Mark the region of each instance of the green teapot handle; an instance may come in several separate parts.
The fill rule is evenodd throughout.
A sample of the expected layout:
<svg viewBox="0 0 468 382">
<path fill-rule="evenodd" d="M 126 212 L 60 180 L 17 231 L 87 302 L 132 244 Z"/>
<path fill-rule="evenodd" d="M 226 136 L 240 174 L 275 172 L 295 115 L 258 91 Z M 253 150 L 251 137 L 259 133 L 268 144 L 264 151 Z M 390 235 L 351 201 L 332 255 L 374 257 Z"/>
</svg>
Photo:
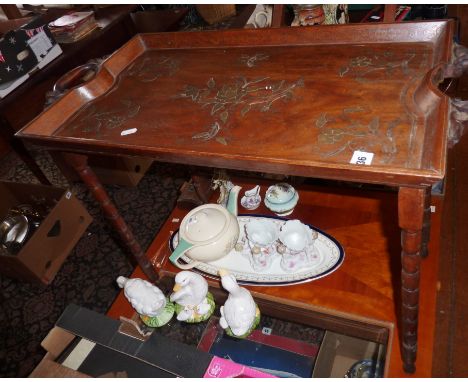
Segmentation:
<svg viewBox="0 0 468 382">
<path fill-rule="evenodd" d="M 194 247 L 194 245 L 181 238 L 179 238 L 179 242 L 173 253 L 170 255 L 169 260 L 176 266 L 181 269 L 190 269 L 194 267 L 200 263 L 199 261 L 193 261 L 187 264 L 180 263 L 178 260 L 186 251 L 193 247 Z"/>
</svg>

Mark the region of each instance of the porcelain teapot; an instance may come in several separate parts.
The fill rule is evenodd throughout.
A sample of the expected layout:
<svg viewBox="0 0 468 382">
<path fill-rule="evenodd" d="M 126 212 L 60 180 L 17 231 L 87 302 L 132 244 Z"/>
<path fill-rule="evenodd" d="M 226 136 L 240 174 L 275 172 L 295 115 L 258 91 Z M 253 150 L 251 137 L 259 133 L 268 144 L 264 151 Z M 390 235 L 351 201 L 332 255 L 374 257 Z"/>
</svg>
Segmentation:
<svg viewBox="0 0 468 382">
<path fill-rule="evenodd" d="M 190 269 L 202 262 L 207 262 L 216 260 L 228 254 L 234 247 L 238 240 L 240 231 L 237 219 L 237 202 L 240 186 L 234 186 L 230 191 L 226 208 L 218 204 L 204 204 L 190 211 L 184 218 L 181 223 L 179 231 L 179 242 L 173 253 L 169 258 L 173 264 L 182 269 Z M 184 254 L 192 260 L 189 264 L 183 264 L 178 261 L 180 257 Z"/>
</svg>

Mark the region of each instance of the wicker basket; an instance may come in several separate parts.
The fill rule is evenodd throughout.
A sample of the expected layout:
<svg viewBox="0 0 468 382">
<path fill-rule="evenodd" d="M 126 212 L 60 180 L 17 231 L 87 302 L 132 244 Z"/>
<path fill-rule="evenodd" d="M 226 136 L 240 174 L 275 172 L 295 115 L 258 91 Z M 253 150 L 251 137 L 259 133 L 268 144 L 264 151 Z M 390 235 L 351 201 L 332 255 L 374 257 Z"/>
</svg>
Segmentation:
<svg viewBox="0 0 468 382">
<path fill-rule="evenodd" d="M 234 4 L 204 4 L 200 5 L 195 5 L 198 12 L 206 22 L 210 25 L 221 21 L 225 19 L 236 15 L 236 10 Z"/>
</svg>

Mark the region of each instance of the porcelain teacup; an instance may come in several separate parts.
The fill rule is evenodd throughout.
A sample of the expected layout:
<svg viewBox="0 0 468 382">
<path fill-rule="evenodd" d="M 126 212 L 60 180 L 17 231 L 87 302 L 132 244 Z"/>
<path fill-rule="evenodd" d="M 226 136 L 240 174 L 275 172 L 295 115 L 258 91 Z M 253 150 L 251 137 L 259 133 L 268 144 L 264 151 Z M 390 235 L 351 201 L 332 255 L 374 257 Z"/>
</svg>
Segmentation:
<svg viewBox="0 0 468 382">
<path fill-rule="evenodd" d="M 276 224 L 269 220 L 250 220 L 245 226 L 246 235 L 251 255 L 250 259 L 252 267 L 257 271 L 265 270 L 269 268 L 276 253 L 276 246 L 278 238 L 278 229 Z"/>
<path fill-rule="evenodd" d="M 278 253 L 282 254 L 281 266 L 286 272 L 291 272 L 310 265 L 318 258 L 317 253 L 318 255 L 314 242 L 318 235 L 316 231 L 314 231 L 309 227 L 298 220 L 289 220 L 280 228 L 279 235 L 279 239 L 281 243 L 277 248 Z"/>
</svg>

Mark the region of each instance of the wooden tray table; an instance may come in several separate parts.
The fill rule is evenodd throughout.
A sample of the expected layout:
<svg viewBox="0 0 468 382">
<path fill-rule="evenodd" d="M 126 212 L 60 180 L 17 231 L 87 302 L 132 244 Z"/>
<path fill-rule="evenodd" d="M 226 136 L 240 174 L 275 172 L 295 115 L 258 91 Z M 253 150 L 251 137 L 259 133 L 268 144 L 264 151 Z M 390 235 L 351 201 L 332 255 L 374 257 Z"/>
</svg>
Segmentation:
<svg viewBox="0 0 468 382">
<path fill-rule="evenodd" d="M 449 130 L 449 99 L 438 88 L 452 55 L 453 22 L 448 21 L 387 24 L 362 24 L 335 26 L 194 32 L 138 35 L 105 61 L 96 77 L 85 84 L 72 90 L 23 129 L 17 136 L 50 148 L 69 152 L 67 158 L 87 184 L 149 278 L 156 282 L 158 275 L 86 162 L 86 154 L 94 152 L 133 156 L 147 156 L 162 161 L 356 182 L 381 184 L 398 187 L 398 214 L 402 237 L 401 288 L 401 322 L 403 367 L 408 372 L 415 372 L 417 341 L 420 260 L 427 252 L 430 213 L 429 204 L 431 186 L 444 178 Z"/>
</svg>

